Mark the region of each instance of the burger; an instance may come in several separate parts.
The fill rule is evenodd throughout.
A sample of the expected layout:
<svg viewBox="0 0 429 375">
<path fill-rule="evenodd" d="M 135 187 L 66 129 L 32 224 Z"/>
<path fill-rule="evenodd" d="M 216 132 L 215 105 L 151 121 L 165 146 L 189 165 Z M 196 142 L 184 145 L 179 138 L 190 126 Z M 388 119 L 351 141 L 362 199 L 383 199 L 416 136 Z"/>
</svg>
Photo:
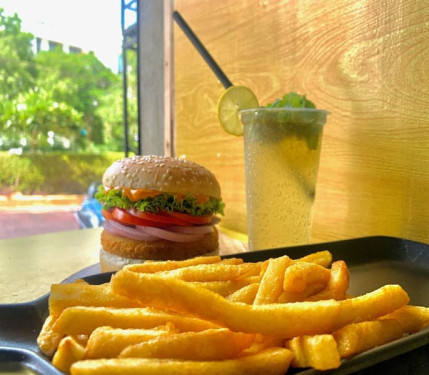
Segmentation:
<svg viewBox="0 0 429 375">
<path fill-rule="evenodd" d="M 223 214 L 224 203 L 221 198 L 221 191 L 218 181 L 212 172 L 197 163 L 178 158 L 155 156 L 135 156 L 115 161 L 105 172 L 96 197 L 103 205 L 102 214 L 105 220 L 101 238 L 100 265 L 103 272 L 117 270 L 126 264 L 137 263 L 147 260 L 180 260 L 198 256 L 215 254 L 218 250 L 218 233 L 214 225 L 220 220 L 216 215 Z"/>
</svg>

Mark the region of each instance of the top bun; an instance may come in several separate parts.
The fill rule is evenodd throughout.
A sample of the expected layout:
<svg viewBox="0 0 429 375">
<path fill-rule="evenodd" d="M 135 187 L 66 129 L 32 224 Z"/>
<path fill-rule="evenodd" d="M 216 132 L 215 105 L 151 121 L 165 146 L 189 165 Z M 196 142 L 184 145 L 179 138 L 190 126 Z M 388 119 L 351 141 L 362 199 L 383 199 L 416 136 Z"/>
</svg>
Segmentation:
<svg viewBox="0 0 429 375">
<path fill-rule="evenodd" d="M 218 199 L 221 197 L 221 190 L 218 182 L 212 172 L 197 163 L 178 158 L 155 156 L 134 156 L 115 161 L 105 172 L 102 180 L 104 187 L 117 188 L 144 189 L 160 191 L 166 193 L 201 195 L 206 195 Z"/>
</svg>

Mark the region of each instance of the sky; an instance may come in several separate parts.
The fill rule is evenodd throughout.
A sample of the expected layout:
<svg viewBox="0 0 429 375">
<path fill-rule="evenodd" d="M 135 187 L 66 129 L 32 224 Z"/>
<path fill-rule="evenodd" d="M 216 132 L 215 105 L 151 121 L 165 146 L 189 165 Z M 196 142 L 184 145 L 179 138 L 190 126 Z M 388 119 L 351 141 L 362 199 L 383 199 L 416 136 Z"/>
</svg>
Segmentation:
<svg viewBox="0 0 429 375">
<path fill-rule="evenodd" d="M 121 0 L 0 0 L 0 8 L 4 8 L 4 14 L 10 16 L 17 13 L 22 22 L 22 30 L 40 37 L 81 48 L 86 52 L 93 51 L 99 60 L 106 66 L 117 72 L 122 40 L 121 25 Z"/>
</svg>

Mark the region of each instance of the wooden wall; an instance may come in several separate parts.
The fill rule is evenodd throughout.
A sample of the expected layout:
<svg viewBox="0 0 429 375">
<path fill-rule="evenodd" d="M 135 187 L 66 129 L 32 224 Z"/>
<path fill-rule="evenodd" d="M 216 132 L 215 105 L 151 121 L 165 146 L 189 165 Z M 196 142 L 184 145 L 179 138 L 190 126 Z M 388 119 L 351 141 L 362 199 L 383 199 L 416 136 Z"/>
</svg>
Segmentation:
<svg viewBox="0 0 429 375">
<path fill-rule="evenodd" d="M 321 108 L 331 112 L 325 128 L 314 215 L 313 241 L 325 241 L 373 235 L 387 235 L 407 238 L 429 243 L 429 0 L 312 0 L 220 0 L 175 0 L 175 7 L 191 26 L 234 84 L 246 85 L 252 89 L 263 105 L 289 91 L 304 93 Z M 179 28 L 174 26 L 176 112 L 175 145 L 176 155 L 184 155 L 208 167 L 219 177 L 227 207 L 223 225 L 234 231 L 245 231 L 245 188 L 242 138 L 228 135 L 219 126 L 216 114 L 216 105 L 223 88 Z"/>
</svg>

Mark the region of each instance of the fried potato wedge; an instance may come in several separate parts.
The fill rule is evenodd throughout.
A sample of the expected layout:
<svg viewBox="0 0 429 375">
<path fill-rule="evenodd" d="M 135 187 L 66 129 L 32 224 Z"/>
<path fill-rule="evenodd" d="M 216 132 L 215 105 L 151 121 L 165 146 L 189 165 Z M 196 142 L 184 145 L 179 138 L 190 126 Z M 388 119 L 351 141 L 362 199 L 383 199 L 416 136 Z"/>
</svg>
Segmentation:
<svg viewBox="0 0 429 375">
<path fill-rule="evenodd" d="M 289 304 L 249 305 L 231 302 L 217 294 L 178 279 L 160 277 L 154 274 L 140 274 L 125 270 L 121 270 L 112 277 L 111 283 L 114 291 L 130 298 L 137 298 L 144 304 L 150 305 L 162 309 L 167 309 L 181 313 L 197 316 L 203 319 L 212 321 L 238 332 L 255 333 L 286 338 L 308 334 L 317 334 L 329 332 L 351 322 L 374 319 L 397 309 L 408 303 L 409 298 L 405 291 L 398 285 L 387 285 L 365 295 L 342 301 L 331 300 L 312 302 L 298 302 Z"/>
<path fill-rule="evenodd" d="M 210 375 L 214 374 L 233 375 L 258 375 L 262 374 L 269 375 L 284 375 L 288 369 L 292 358 L 292 354 L 288 349 L 282 348 L 270 348 L 258 353 L 233 359 L 218 361 L 189 361 L 166 359 L 117 358 L 113 359 L 87 360 L 74 363 L 71 369 L 71 375 L 95 375 L 99 374 L 108 375 L 117 374 L 128 375 L 145 375 L 149 374 L 154 375 L 162 375 L 177 374 L 180 368 L 180 372 L 189 375 Z"/>
<path fill-rule="evenodd" d="M 127 347 L 120 353 L 119 357 L 127 358 L 163 358 L 205 361 L 231 359 L 235 357 L 246 348 L 250 347 L 256 335 L 233 332 L 228 329 L 224 328 L 222 329 L 210 329 L 200 332 L 186 332 L 162 336 Z"/>
<path fill-rule="evenodd" d="M 285 346 L 292 351 L 293 357 L 291 365 L 294 367 L 301 368 L 311 367 L 318 370 L 326 370 L 338 368 L 341 363 L 340 355 L 337 348 L 337 344 L 334 338 L 331 334 L 324 334 L 320 335 L 315 335 L 311 336 L 309 335 L 294 337 L 286 342 Z"/>
</svg>

